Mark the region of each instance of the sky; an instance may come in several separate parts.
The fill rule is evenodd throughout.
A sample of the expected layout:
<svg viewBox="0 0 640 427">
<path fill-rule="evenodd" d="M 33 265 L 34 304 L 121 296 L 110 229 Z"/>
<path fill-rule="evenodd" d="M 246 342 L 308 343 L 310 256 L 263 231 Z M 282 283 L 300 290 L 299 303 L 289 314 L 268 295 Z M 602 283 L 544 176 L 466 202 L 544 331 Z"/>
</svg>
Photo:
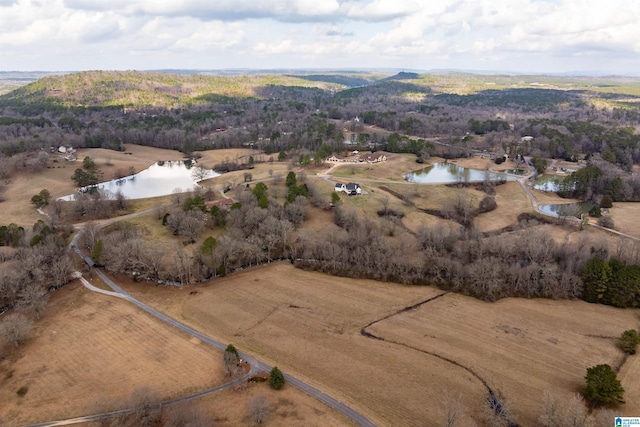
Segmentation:
<svg viewBox="0 0 640 427">
<path fill-rule="evenodd" d="M 640 0 L 213 0 L 0 0 L 0 71 L 54 71 L 187 69 L 209 70 L 230 69 L 369 69 L 433 70 L 448 69 L 493 72 L 640 75 Z"/>
</svg>

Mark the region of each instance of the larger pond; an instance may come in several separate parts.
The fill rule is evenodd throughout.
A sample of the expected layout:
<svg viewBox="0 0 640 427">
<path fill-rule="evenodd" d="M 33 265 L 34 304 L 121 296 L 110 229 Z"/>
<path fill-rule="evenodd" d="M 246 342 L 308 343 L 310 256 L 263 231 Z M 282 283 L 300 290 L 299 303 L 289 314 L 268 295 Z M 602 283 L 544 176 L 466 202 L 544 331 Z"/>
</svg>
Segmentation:
<svg viewBox="0 0 640 427">
<path fill-rule="evenodd" d="M 168 195 L 178 192 L 184 192 L 198 188 L 198 182 L 204 179 L 215 177 L 221 175 L 210 170 L 195 166 L 195 162 L 188 160 L 178 161 L 159 161 L 148 168 L 136 174 L 102 183 L 95 186 L 82 188 L 78 192 L 85 192 L 95 188 L 106 198 L 113 198 L 119 192 L 129 199 L 140 199 Z M 64 200 L 74 200 L 75 194 L 60 198 Z"/>
<path fill-rule="evenodd" d="M 514 176 L 511 176 L 501 173 L 471 169 L 465 168 L 453 163 L 434 163 L 432 166 L 403 175 L 406 181 L 425 184 L 443 184 L 458 183 L 481 182 L 487 179 L 491 181 L 502 181 L 506 180 L 510 181 L 518 179 Z"/>
<path fill-rule="evenodd" d="M 596 204 L 589 202 L 575 202 L 577 203 L 557 204 L 551 204 L 538 206 L 540 210 L 550 215 L 557 216 L 570 216 L 580 218 L 582 214 L 587 214 Z"/>
</svg>

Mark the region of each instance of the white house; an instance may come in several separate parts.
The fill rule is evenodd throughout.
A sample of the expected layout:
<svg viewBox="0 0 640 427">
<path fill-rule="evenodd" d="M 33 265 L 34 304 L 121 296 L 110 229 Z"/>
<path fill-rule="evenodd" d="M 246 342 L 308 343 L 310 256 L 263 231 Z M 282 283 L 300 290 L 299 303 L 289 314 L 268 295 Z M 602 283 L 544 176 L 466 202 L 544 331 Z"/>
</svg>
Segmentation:
<svg viewBox="0 0 640 427">
<path fill-rule="evenodd" d="M 349 195 L 358 195 L 362 194 L 362 190 L 358 183 L 350 183 L 346 184 L 342 183 L 336 183 L 334 189 L 334 191 L 339 192 L 343 192 Z"/>
</svg>

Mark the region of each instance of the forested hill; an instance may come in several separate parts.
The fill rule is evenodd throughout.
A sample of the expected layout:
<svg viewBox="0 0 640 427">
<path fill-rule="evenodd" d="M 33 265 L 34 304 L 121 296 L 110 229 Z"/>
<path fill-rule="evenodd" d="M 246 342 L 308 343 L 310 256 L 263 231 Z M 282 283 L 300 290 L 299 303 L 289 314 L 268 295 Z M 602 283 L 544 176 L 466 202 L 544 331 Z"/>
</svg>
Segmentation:
<svg viewBox="0 0 640 427">
<path fill-rule="evenodd" d="M 174 107 L 231 98 L 270 97 L 281 88 L 307 88 L 319 90 L 335 90 L 345 87 L 339 84 L 323 81 L 316 81 L 283 75 L 217 76 L 174 74 L 155 72 L 121 71 L 86 71 L 72 74 L 46 77 L 17 89 L 0 97 L 0 107 L 9 107 L 21 110 L 37 109 L 48 110 L 60 107 L 96 107 L 123 106 L 140 107 L 144 106 L 161 107 Z"/>
</svg>

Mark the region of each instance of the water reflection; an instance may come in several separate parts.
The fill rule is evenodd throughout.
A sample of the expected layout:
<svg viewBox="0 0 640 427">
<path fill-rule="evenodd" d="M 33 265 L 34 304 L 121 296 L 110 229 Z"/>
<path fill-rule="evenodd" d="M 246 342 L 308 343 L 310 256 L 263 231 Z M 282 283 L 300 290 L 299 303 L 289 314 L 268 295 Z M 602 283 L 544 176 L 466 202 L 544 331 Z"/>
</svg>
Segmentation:
<svg viewBox="0 0 640 427">
<path fill-rule="evenodd" d="M 540 205 L 540 210 L 550 215 L 557 216 L 571 216 L 575 217 L 580 218 L 582 214 L 587 214 L 596 204 L 589 202 L 578 202 L 574 203 L 560 204 L 556 204 Z"/>
<path fill-rule="evenodd" d="M 515 177 L 506 175 L 502 173 L 483 171 L 465 168 L 453 163 L 434 163 L 433 165 L 423 169 L 406 174 L 404 177 L 409 182 L 432 184 L 465 183 L 472 182 L 481 182 L 486 179 L 492 181 L 515 180 Z"/>
<path fill-rule="evenodd" d="M 557 177 L 553 176 L 542 176 L 536 180 L 533 184 L 533 188 L 539 190 L 547 192 L 558 192 L 562 187 L 562 178 Z"/>
<path fill-rule="evenodd" d="M 121 192 L 127 199 L 139 199 L 169 195 L 175 192 L 193 190 L 198 188 L 197 182 L 209 178 L 221 175 L 210 170 L 195 166 L 195 162 L 191 160 L 180 160 L 178 161 L 159 161 L 148 168 L 134 175 L 129 176 L 98 184 L 95 188 L 106 198 L 114 198 L 117 192 Z M 75 199 L 75 193 L 61 198 L 66 201 Z M 84 188 L 79 191 L 91 191 L 93 188 Z"/>
</svg>

